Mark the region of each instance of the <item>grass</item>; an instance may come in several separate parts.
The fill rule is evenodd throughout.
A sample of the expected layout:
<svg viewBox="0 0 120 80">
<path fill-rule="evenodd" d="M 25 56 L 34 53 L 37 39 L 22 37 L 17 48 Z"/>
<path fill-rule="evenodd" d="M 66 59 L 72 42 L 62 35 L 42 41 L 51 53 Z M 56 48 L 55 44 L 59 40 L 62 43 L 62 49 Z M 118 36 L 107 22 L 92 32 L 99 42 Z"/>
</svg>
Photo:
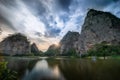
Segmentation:
<svg viewBox="0 0 120 80">
<path fill-rule="evenodd" d="M 72 59 L 76 59 L 80 58 L 80 57 L 74 56 L 49 56 L 51 57 L 47 56 L 2 56 L 2 58 L 28 58 L 41 59 L 40 57 L 47 57 L 49 59 L 53 59 L 57 58 L 55 59 L 62 58 L 67 58 Z M 110 56 L 106 56 L 105 58 L 107 59 L 120 59 L 120 55 L 114 55 Z M 85 57 L 81 57 L 81 58 L 86 59 L 90 59 L 94 57 L 92 56 L 87 56 Z M 103 58 L 105 57 L 100 56 L 102 57 L 96 56 L 96 59 L 105 59 Z"/>
<path fill-rule="evenodd" d="M 120 59 L 120 55 L 114 55 L 109 58 L 116 59 Z"/>
<path fill-rule="evenodd" d="M 110 56 L 108 56 L 104 57 L 107 59 L 120 59 L 120 55 L 114 55 Z M 103 56 L 100 57 L 96 56 L 97 59 L 104 59 L 104 58 Z M 94 56 L 88 56 L 86 58 L 90 59 Z"/>
</svg>

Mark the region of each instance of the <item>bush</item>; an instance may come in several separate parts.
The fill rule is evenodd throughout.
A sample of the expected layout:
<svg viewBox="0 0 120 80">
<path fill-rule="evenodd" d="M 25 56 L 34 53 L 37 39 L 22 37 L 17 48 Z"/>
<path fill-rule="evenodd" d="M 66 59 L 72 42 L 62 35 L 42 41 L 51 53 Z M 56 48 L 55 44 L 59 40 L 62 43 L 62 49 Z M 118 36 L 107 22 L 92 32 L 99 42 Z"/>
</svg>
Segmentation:
<svg viewBox="0 0 120 80">
<path fill-rule="evenodd" d="M 58 49 L 51 49 L 47 51 L 44 53 L 44 56 L 58 56 L 60 52 L 59 51 Z"/>
<path fill-rule="evenodd" d="M 72 56 L 77 57 L 78 56 L 76 50 L 75 49 L 71 49 L 68 51 L 66 51 L 61 54 L 61 56 Z"/>
<path fill-rule="evenodd" d="M 7 62 L 0 62 L 0 80 L 17 80 L 17 76 L 16 78 L 17 73 L 14 71 L 10 71 L 12 70 L 7 69 L 6 64 L 7 66 Z"/>
<path fill-rule="evenodd" d="M 95 46 L 91 49 L 89 50 L 88 51 L 89 56 L 107 56 L 116 55 L 120 55 L 120 45 L 110 45 L 102 43 L 100 44 L 93 45 Z"/>
<path fill-rule="evenodd" d="M 28 53 L 26 54 L 17 54 L 13 56 L 34 56 L 34 54 L 32 53 Z"/>
</svg>

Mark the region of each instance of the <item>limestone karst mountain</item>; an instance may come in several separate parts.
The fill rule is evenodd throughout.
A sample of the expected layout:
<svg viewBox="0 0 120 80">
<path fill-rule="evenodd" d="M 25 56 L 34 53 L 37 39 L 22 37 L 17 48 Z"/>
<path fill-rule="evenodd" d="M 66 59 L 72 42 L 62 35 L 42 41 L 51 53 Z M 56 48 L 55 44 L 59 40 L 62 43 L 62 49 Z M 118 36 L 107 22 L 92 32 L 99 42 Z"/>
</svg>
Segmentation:
<svg viewBox="0 0 120 80">
<path fill-rule="evenodd" d="M 0 43 L 0 53 L 2 53 L 6 55 L 18 55 L 25 54 L 29 54 L 31 49 L 30 44 L 30 43 L 27 38 L 27 37 L 19 33 L 18 34 L 14 34 L 7 37 Z"/>
<path fill-rule="evenodd" d="M 98 11 L 99 10 L 90 9 L 88 12 L 83 25 L 82 28 L 82 30 L 80 34 L 78 32 L 74 32 L 70 31 L 63 37 L 59 43 L 59 46 L 53 45 L 50 46 L 46 52 L 46 53 L 55 55 L 58 54 L 74 54 L 72 53 L 78 54 L 82 54 L 87 52 L 87 50 L 91 49 L 95 44 L 99 44 L 100 43 L 105 42 L 109 44 L 114 44 L 112 45 L 120 44 L 120 19 L 118 18 L 114 15 L 108 12 Z M 23 35 L 19 33 L 17 34 L 11 35 L 3 40 L 0 44 L 0 53 L 3 53 L 7 55 L 26 54 L 28 54 L 32 52 L 36 53 L 40 52 L 36 45 L 36 44 L 31 45 L 29 41 L 26 36 Z"/>
<path fill-rule="evenodd" d="M 95 44 L 99 44 L 100 43 L 105 42 L 109 44 L 114 44 L 112 45 L 120 44 L 120 19 L 118 18 L 114 15 L 108 12 L 99 11 L 92 9 L 91 8 L 88 12 L 83 25 L 82 28 L 82 30 L 80 34 L 77 32 L 73 32 L 69 31 L 63 38 L 60 42 L 60 48 L 59 46 L 60 54 L 69 53 L 70 53 L 72 49 L 73 54 L 74 53 L 82 54 L 87 52 L 87 50 L 91 49 Z"/>
<path fill-rule="evenodd" d="M 77 32 L 68 31 L 68 32 L 59 43 L 59 46 L 54 45 L 54 44 L 49 47 L 46 53 L 50 55 L 50 54 L 53 55 L 64 55 L 68 56 L 73 54 L 77 54 L 79 52 L 77 46 L 78 48 L 78 42 L 80 34 Z"/>
<path fill-rule="evenodd" d="M 4 39 L 4 40 L 0 42 L 0 53 L 4 55 L 12 55 L 10 56 L 19 55 L 31 55 L 29 54 L 33 53 L 33 55 L 39 54 L 39 52 L 40 52 L 35 43 L 34 42 L 31 46 L 29 39 L 28 41 L 27 37 L 20 33 L 15 34 L 11 35 L 10 35 Z"/>
<path fill-rule="evenodd" d="M 80 52 L 78 50 L 78 42 L 80 34 L 77 32 L 75 32 L 69 31 L 63 38 L 60 42 L 60 54 L 67 54 L 72 51 L 75 53 L 76 53 Z"/>
<path fill-rule="evenodd" d="M 34 42 L 31 46 L 31 52 L 35 54 L 33 55 L 37 55 L 36 56 L 41 54 L 43 52 L 41 51 L 40 51 L 35 43 Z"/>
<path fill-rule="evenodd" d="M 53 56 L 61 54 L 60 53 L 60 48 L 59 50 L 60 46 L 53 44 L 51 45 L 50 45 L 48 49 L 45 53 L 45 55 L 49 56 Z"/>
<path fill-rule="evenodd" d="M 78 47 L 80 52 L 83 53 L 90 49 L 93 45 L 103 42 L 106 42 L 110 44 L 120 44 L 120 19 L 115 16 L 112 14 L 108 12 L 99 11 L 92 9 L 91 8 L 88 12 L 83 25 L 82 28 L 82 29 L 79 39 L 79 45 Z"/>
</svg>

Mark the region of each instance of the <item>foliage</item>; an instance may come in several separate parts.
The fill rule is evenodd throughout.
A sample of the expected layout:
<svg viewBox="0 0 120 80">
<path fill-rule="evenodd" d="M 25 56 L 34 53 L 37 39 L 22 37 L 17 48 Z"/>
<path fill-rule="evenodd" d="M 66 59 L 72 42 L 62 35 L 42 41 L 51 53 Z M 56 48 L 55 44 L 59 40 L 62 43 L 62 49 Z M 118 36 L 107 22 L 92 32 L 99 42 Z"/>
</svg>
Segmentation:
<svg viewBox="0 0 120 80">
<path fill-rule="evenodd" d="M 10 35 L 3 40 L 4 41 L 13 41 L 11 42 L 16 41 L 22 41 L 29 42 L 27 38 L 27 37 L 20 33 L 18 33 Z"/>
<path fill-rule="evenodd" d="M 14 71 L 10 71 L 12 70 L 7 69 L 6 64 L 7 66 L 7 62 L 0 62 L 0 80 L 17 80 L 17 76 L 16 78 L 17 73 Z"/>
<path fill-rule="evenodd" d="M 68 51 L 60 55 L 63 56 L 77 56 L 77 54 L 76 50 L 72 48 L 73 49 L 71 49 Z"/>
<path fill-rule="evenodd" d="M 20 33 L 19 33 L 9 36 L 9 39 L 14 41 L 18 41 L 22 40 L 27 41 L 27 37 Z"/>
<path fill-rule="evenodd" d="M 44 56 L 72 56 L 76 57 L 77 55 L 76 50 L 75 49 L 71 49 L 68 51 L 64 53 L 60 54 L 60 53 L 59 49 L 49 49 L 48 51 L 44 53 Z"/>
<path fill-rule="evenodd" d="M 59 54 L 59 50 L 57 49 L 50 49 L 43 54 L 46 56 L 57 56 Z"/>
<path fill-rule="evenodd" d="M 103 43 L 99 44 L 94 45 L 94 46 L 92 49 L 88 50 L 89 57 L 90 56 L 107 56 L 116 55 L 120 55 L 120 45 L 110 45 Z"/>
<path fill-rule="evenodd" d="M 37 52 L 32 52 L 34 56 L 42 56 L 43 54 L 43 52 L 41 51 Z"/>
<path fill-rule="evenodd" d="M 17 54 L 14 56 L 34 56 L 34 53 L 28 53 L 26 54 Z"/>
<path fill-rule="evenodd" d="M 75 49 L 71 49 L 67 52 L 68 56 L 76 56 L 76 50 Z"/>
</svg>

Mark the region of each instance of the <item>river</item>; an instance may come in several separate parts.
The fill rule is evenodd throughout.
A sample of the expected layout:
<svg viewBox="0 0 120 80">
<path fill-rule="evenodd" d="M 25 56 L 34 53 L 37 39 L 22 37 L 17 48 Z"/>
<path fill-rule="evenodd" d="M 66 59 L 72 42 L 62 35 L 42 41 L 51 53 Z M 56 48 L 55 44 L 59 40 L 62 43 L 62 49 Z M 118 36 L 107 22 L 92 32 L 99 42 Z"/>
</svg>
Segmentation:
<svg viewBox="0 0 120 80">
<path fill-rule="evenodd" d="M 18 76 L 17 76 L 19 80 L 120 80 L 120 60 L 114 59 L 105 59 L 107 60 L 100 59 L 96 60 L 86 59 L 80 59 L 60 58 L 53 59 L 45 58 L 29 58 L 11 57 L 9 58 L 4 58 L 6 59 L 4 60 L 8 62 L 7 67 L 12 70 L 16 71 L 18 74 Z"/>
</svg>

